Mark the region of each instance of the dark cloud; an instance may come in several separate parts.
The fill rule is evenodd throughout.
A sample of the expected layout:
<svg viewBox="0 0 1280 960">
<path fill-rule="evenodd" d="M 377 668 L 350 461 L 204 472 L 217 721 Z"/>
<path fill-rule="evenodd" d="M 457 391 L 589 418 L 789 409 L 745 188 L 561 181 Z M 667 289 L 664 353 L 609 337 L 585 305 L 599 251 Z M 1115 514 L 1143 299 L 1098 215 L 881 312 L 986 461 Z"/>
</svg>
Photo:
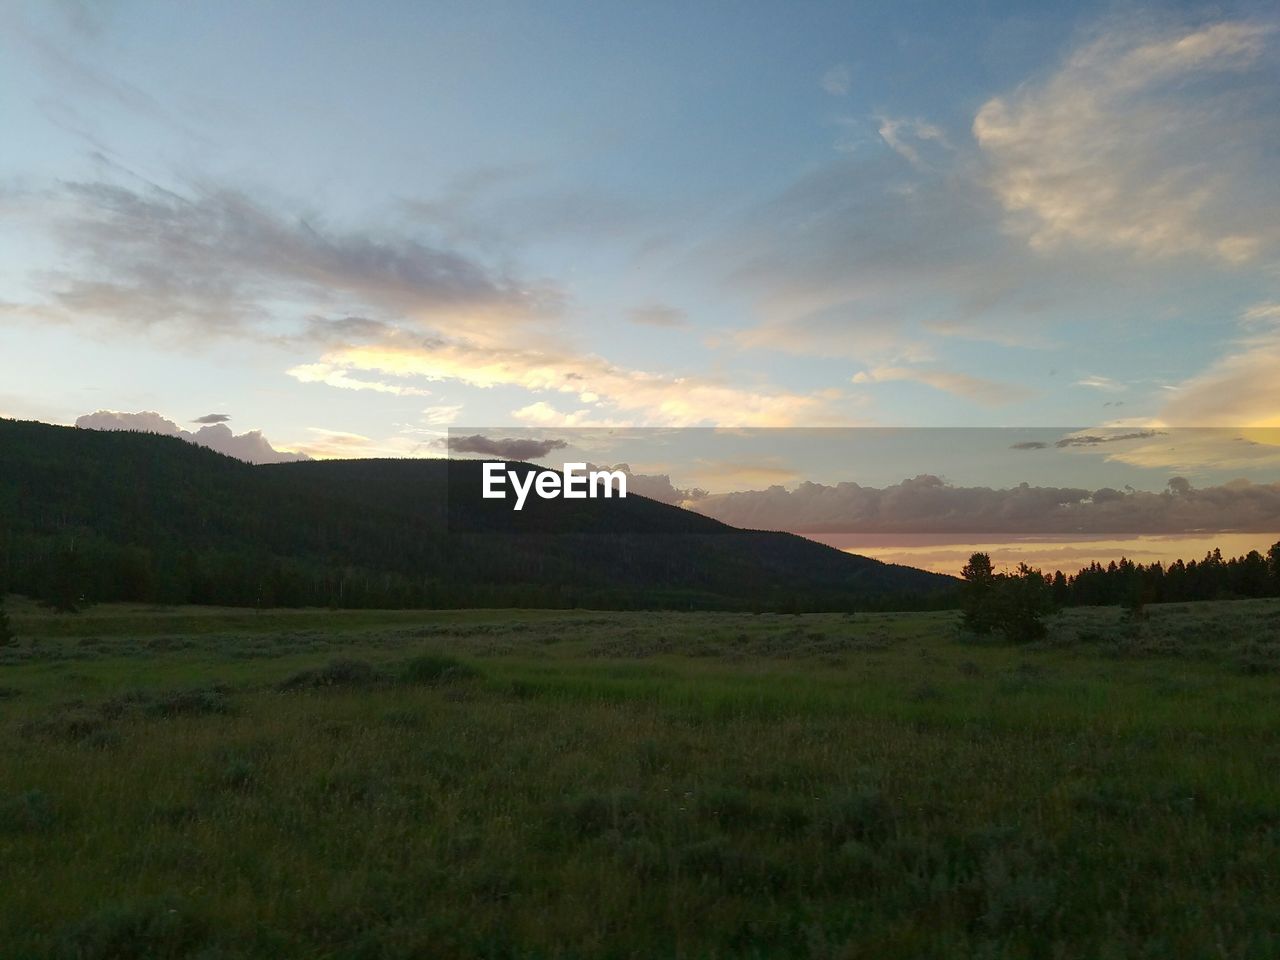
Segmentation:
<svg viewBox="0 0 1280 960">
<path fill-rule="evenodd" d="M 1053 443 L 1053 447 L 1061 449 L 1080 447 L 1090 447 L 1108 443 L 1147 439 L 1165 435 L 1163 431 L 1151 430 L 1143 430 L 1119 434 L 1099 435 L 1073 435 L 1061 438 Z M 1010 450 L 1042 450 L 1050 447 L 1049 443 L 1042 441 L 1025 441 L 1011 444 Z"/>
<path fill-rule="evenodd" d="M 1157 493 L 1131 490 L 1038 487 L 1022 484 L 1012 488 L 956 487 L 933 475 L 922 475 L 888 487 L 872 488 L 853 483 L 826 485 L 807 482 L 790 491 L 779 485 L 763 490 L 710 495 L 691 505 L 698 511 L 736 526 L 818 533 L 1039 534 L 1181 534 L 1204 531 L 1277 532 L 1280 528 L 1280 483 L 1256 484 L 1241 479 L 1219 486 L 1196 489 L 1183 477 L 1172 478 L 1166 490 Z"/>
<path fill-rule="evenodd" d="M 1144 430 L 1120 434 L 1102 435 L 1075 435 L 1062 438 L 1055 442 L 1054 446 L 1058 448 L 1082 447 L 1095 446 L 1115 442 L 1143 439 L 1148 439 L 1163 435 L 1163 431 L 1149 430 Z"/>
<path fill-rule="evenodd" d="M 223 423 L 228 421 L 232 418 L 227 414 L 210 413 L 194 419 L 192 422 L 203 424 L 212 424 Z"/>
<path fill-rule="evenodd" d="M 138 431 L 177 437 L 250 463 L 268 463 L 291 462 L 311 459 L 307 455 L 276 450 L 259 430 L 236 435 L 221 422 L 212 422 L 193 433 L 183 430 L 174 422 L 153 411 L 130 413 L 101 410 L 76 419 L 76 427 L 83 429 Z"/>
<path fill-rule="evenodd" d="M 551 439 L 504 438 L 498 439 L 490 438 L 478 434 L 467 436 L 448 438 L 448 449 L 454 453 L 470 453 L 521 461 L 539 459 L 546 456 L 553 450 L 565 448 L 567 444 L 565 440 Z"/>
<path fill-rule="evenodd" d="M 284 300 L 310 305 L 315 314 L 379 311 L 445 328 L 455 321 L 473 331 L 488 324 L 499 327 L 556 313 L 561 303 L 557 291 L 521 280 L 466 254 L 403 235 L 335 229 L 302 216 L 279 212 L 233 189 L 199 188 L 185 195 L 156 188 L 136 190 L 104 182 L 68 183 L 56 207 L 61 213 L 54 230 L 72 267 L 52 275 L 48 292 L 57 303 L 71 311 L 138 326 L 181 325 L 203 333 L 279 326 L 271 304 Z M 328 324 L 331 334 L 372 332 L 379 322 L 351 316 Z"/>
</svg>

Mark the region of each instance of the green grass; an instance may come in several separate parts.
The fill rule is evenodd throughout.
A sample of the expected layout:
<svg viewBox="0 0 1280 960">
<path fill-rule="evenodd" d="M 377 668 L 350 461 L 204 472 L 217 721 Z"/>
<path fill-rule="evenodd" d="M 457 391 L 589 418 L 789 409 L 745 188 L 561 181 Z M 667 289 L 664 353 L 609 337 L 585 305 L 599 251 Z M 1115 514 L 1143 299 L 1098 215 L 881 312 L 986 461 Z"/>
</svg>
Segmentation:
<svg viewBox="0 0 1280 960">
<path fill-rule="evenodd" d="M 973 642 L 958 634 L 953 614 L 776 615 L 491 611 L 423 612 L 240 611 L 103 607 L 69 618 L 10 601 L 19 646 L 0 651 L 0 958 L 803 957 L 807 958 L 1280 957 L 1280 601 L 1163 606 L 1135 624 L 1115 610 L 1068 610 L 1032 648 Z"/>
</svg>

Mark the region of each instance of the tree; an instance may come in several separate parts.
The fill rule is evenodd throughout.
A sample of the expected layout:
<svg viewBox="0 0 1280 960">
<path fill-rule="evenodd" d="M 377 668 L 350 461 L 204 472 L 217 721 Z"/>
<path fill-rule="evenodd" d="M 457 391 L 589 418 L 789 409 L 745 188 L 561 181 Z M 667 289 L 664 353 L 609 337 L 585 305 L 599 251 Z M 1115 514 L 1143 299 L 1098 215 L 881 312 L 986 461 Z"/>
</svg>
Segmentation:
<svg viewBox="0 0 1280 960">
<path fill-rule="evenodd" d="M 1271 585 L 1273 593 L 1280 594 L 1280 542 L 1276 542 L 1268 551 L 1268 565 L 1271 581 Z"/>
<path fill-rule="evenodd" d="M 4 597 L 0 593 L 0 647 L 12 645 L 16 639 L 11 627 L 7 612 L 4 605 Z"/>
<path fill-rule="evenodd" d="M 1060 570 L 1055 572 L 1052 580 L 1051 589 L 1054 603 L 1060 606 L 1068 604 L 1070 597 L 1070 588 L 1068 580 L 1064 573 Z"/>
<path fill-rule="evenodd" d="M 1010 642 L 1024 643 L 1039 639 L 1047 632 L 1042 618 L 1054 610 L 1051 588 L 1040 571 L 1021 563 L 1015 574 L 999 577 L 994 592 L 993 610 L 995 626 Z"/>
<path fill-rule="evenodd" d="M 963 628 L 979 635 L 989 634 L 995 626 L 993 603 L 996 580 L 989 554 L 975 552 L 961 571 L 965 583 L 962 589 L 961 603 Z"/>
</svg>

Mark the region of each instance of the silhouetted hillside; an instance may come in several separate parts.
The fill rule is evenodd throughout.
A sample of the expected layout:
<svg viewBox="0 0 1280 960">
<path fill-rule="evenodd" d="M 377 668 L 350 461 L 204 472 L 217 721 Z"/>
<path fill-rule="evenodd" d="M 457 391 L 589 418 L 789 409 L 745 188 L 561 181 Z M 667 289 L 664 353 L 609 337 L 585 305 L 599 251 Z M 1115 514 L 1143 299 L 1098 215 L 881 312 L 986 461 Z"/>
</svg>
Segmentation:
<svg viewBox="0 0 1280 960">
<path fill-rule="evenodd" d="M 531 501 L 521 513 L 480 498 L 480 462 L 437 460 L 350 460 L 252 466 L 176 439 L 148 434 L 93 431 L 0 419 L 0 588 L 71 606 L 80 599 L 242 605 L 711 607 L 788 610 L 860 608 L 930 604 L 954 583 L 951 578 L 853 556 L 793 535 L 738 530 L 703 516 L 643 498 Z"/>
</svg>

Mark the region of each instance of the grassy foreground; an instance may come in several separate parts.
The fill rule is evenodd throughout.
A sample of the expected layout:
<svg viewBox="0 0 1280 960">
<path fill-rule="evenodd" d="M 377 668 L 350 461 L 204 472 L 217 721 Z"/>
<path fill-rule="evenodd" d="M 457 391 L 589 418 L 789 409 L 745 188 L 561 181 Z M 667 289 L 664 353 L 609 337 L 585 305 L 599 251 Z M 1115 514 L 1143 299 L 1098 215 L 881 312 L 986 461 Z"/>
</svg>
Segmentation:
<svg viewBox="0 0 1280 960">
<path fill-rule="evenodd" d="M 10 603 L 19 646 L 0 652 L 0 958 L 133 958 L 701 957 L 1276 958 L 1280 948 L 1280 601 L 1154 607 L 1147 623 L 1129 624 L 1113 609 L 1062 613 L 1045 642 L 1026 648 L 964 642 L 951 614 L 774 615 L 476 611 L 431 613 L 100 608 L 69 618 Z"/>
</svg>

